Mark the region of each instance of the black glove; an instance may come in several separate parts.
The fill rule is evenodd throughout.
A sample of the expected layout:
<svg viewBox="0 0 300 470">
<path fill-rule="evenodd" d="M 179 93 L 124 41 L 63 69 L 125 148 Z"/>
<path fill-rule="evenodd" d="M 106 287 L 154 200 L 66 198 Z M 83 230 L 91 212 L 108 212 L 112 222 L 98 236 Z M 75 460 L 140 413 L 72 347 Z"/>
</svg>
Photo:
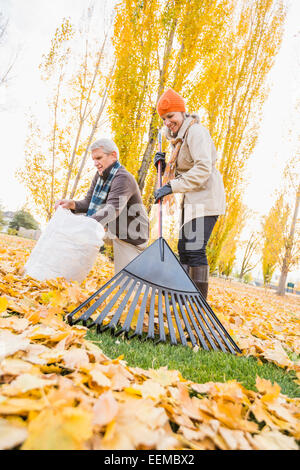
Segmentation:
<svg viewBox="0 0 300 470">
<path fill-rule="evenodd" d="M 163 198 L 163 197 L 172 193 L 172 189 L 170 183 L 167 183 L 167 184 L 163 186 L 159 189 L 154 192 L 155 202 L 155 204 L 159 202 L 159 200 Z"/>
<path fill-rule="evenodd" d="M 161 162 L 162 175 L 164 173 L 166 166 L 165 156 L 165 152 L 157 152 L 155 155 L 154 160 L 154 164 L 158 171 L 158 162 Z"/>
</svg>

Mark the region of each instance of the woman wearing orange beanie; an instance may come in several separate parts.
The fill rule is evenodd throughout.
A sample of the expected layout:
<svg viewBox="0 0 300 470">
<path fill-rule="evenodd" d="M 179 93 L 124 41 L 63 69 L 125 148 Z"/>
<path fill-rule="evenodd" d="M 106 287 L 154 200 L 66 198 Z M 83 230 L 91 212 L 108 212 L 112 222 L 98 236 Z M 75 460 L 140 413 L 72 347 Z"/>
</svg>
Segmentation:
<svg viewBox="0 0 300 470">
<path fill-rule="evenodd" d="M 215 224 L 219 215 L 225 214 L 225 193 L 221 175 L 215 166 L 217 156 L 214 144 L 207 129 L 201 125 L 198 115 L 191 115 L 186 112 L 185 104 L 183 98 L 172 89 L 168 89 L 160 98 L 157 105 L 157 112 L 163 120 L 166 130 L 166 138 L 171 142 L 172 152 L 170 160 L 166 166 L 165 153 L 159 152 L 155 155 L 154 163 L 157 167 L 159 161 L 161 161 L 167 183 L 155 192 L 155 202 L 172 193 L 183 193 L 181 227 L 179 236 L 178 249 L 181 263 L 195 283 L 205 299 L 207 298 L 209 270 L 206 254 L 206 246 Z"/>
</svg>

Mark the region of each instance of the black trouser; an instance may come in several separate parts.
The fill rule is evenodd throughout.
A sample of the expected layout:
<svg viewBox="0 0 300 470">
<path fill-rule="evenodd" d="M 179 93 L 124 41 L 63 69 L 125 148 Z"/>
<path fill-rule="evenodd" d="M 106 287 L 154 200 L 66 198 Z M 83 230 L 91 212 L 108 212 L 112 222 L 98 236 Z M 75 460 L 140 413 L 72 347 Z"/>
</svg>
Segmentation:
<svg viewBox="0 0 300 470">
<path fill-rule="evenodd" d="M 218 217 L 217 215 L 213 216 L 206 216 L 193 219 L 182 226 L 179 236 L 178 246 L 178 250 L 181 263 L 190 266 L 194 267 L 208 264 L 206 253 L 206 247 Z"/>
</svg>

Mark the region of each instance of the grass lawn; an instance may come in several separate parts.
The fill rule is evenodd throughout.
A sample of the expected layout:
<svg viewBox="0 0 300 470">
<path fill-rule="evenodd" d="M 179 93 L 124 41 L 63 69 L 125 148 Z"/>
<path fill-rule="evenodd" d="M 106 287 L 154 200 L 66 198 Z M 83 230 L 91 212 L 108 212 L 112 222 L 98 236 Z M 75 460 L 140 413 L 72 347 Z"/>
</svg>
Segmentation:
<svg viewBox="0 0 300 470">
<path fill-rule="evenodd" d="M 216 352 L 209 352 L 201 350 L 195 352 L 188 347 L 178 346 L 172 346 L 168 344 L 160 344 L 156 345 L 151 341 L 142 342 L 136 338 L 130 340 L 120 337 L 113 337 L 108 331 L 98 335 L 95 329 L 90 329 L 85 337 L 99 346 L 105 354 L 112 358 L 124 354 L 124 359 L 129 366 L 146 369 L 166 366 L 170 369 L 179 370 L 184 378 L 199 383 L 212 382 L 223 382 L 234 379 L 243 384 L 246 388 L 257 391 L 255 386 L 256 376 L 270 380 L 272 383 L 277 382 L 280 386 L 283 393 L 291 397 L 300 397 L 300 389 L 294 380 L 296 376 L 294 372 L 288 372 L 272 363 L 262 363 L 253 357 L 239 357 L 228 353 Z"/>
</svg>

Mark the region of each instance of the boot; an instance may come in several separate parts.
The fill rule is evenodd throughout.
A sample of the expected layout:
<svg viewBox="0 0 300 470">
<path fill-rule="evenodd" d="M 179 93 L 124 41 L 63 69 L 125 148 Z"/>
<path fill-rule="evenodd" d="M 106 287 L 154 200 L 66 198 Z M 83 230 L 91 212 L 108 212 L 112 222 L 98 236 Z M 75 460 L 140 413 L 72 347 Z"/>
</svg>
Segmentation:
<svg viewBox="0 0 300 470">
<path fill-rule="evenodd" d="M 191 278 L 196 285 L 198 289 L 201 293 L 203 297 L 207 300 L 208 288 L 209 270 L 209 266 L 207 265 L 203 265 L 195 267 L 190 267 L 190 274 Z"/>
</svg>

